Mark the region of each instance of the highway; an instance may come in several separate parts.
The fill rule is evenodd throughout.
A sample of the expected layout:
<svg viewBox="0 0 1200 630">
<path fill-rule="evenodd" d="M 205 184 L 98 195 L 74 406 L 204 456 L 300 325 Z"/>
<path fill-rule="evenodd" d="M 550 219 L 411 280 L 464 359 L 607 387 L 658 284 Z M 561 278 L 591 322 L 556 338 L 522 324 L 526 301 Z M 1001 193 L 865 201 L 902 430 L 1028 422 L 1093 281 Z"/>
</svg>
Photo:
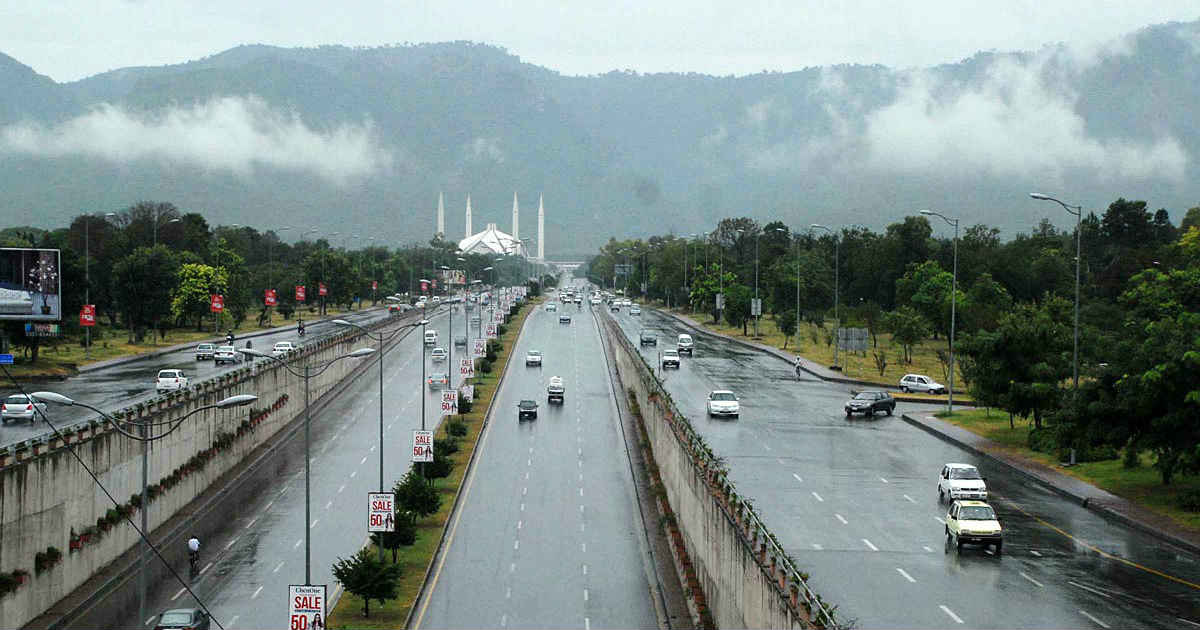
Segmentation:
<svg viewBox="0 0 1200 630">
<path fill-rule="evenodd" d="M 465 486 L 467 494 L 451 524 L 451 537 L 414 618 L 415 628 L 599 628 L 603 627 L 646 628 L 658 626 L 647 569 L 646 541 L 634 494 L 633 482 L 598 329 L 589 307 L 561 306 L 559 312 L 535 311 L 527 321 L 505 381 L 494 400 L 494 417 L 483 437 L 475 467 Z M 547 405 L 545 385 L 550 376 L 562 376 L 567 389 L 564 404 Z M 522 397 L 539 401 L 538 419 L 519 422 L 515 407 Z M 533 348 L 544 352 L 544 367 L 525 367 L 524 354 Z M 559 324 L 560 312 L 573 316 L 571 324 Z"/>
<path fill-rule="evenodd" d="M 26 391 L 53 391 L 101 409 L 113 411 L 157 396 L 154 379 L 160 369 L 181 369 L 193 384 L 208 379 L 223 372 L 241 367 L 243 363 L 216 365 L 211 360 L 195 361 L 194 345 L 184 349 L 101 368 L 60 380 L 21 382 Z M 299 346 L 342 329 L 326 320 L 307 323 L 305 338 L 297 337 L 295 326 L 260 336 L 236 339 L 236 346 L 243 347 L 250 341 L 254 348 L 267 352 L 279 341 L 292 341 Z M 32 423 L 13 421 L 0 427 L 0 446 L 33 438 L 51 431 L 41 420 Z M 60 427 L 97 416 L 94 412 L 82 407 L 66 407 L 49 404 L 46 414 L 56 426 Z M 355 323 L 364 324 L 387 317 L 386 309 L 379 308 L 339 316 Z M 11 383 L 3 383 L 0 388 L 4 395 L 17 392 Z"/>
<path fill-rule="evenodd" d="M 747 496 L 802 570 L 811 573 L 813 589 L 839 608 L 839 617 L 863 628 L 953 627 L 958 628 L 1200 628 L 1200 558 L 1126 526 L 1114 524 L 1007 469 L 991 464 L 904 422 L 899 413 L 929 408 L 900 402 L 896 417 L 846 419 L 841 409 L 850 387 L 806 377 L 798 382 L 787 362 L 719 337 L 698 333 L 651 309 L 633 317 L 624 309 L 612 315 L 636 347 L 642 327 L 659 332 L 659 346 L 641 349 L 649 364 L 656 364 L 658 352 L 683 331 L 696 337 L 695 357 L 683 356 L 681 370 L 666 373 L 666 388 L 719 456 L 725 457 L 739 494 Z M 946 461 L 976 464 L 985 476 L 1005 532 L 1003 558 L 970 546 L 960 555 L 943 547 L 946 505 L 937 503 L 936 483 L 939 470 Z M 742 408 L 739 420 L 707 419 L 704 402 L 709 391 L 728 388 L 740 395 Z"/>
<path fill-rule="evenodd" d="M 311 523 L 304 523 L 304 440 L 300 430 L 248 478 L 210 519 L 220 520 L 219 531 L 203 538 L 201 572 L 190 584 L 226 628 L 277 628 L 286 626 L 288 584 L 304 584 L 304 530 L 312 530 L 312 583 L 328 585 L 331 598 L 335 587 L 331 566 L 336 559 L 354 554 L 367 540 L 365 516 L 366 492 L 377 490 L 379 482 L 378 459 L 378 373 L 373 365 L 312 419 Z M 437 426 L 440 392 L 430 393 L 421 381 L 422 332 L 419 326 L 385 354 L 385 488 L 389 488 L 410 467 L 411 431 L 421 427 L 421 395 L 426 397 L 426 425 Z M 89 619 L 86 625 L 143 628 L 154 619 L 137 619 L 137 577 L 133 576 L 110 598 L 133 603 L 118 619 Z M 167 609 L 197 606 L 177 581 L 166 579 L 153 584 L 147 615 Z M 176 540 L 166 552 L 179 571 L 188 575 L 184 540 Z M 432 317 L 428 328 L 439 330 L 444 341 L 448 334 L 445 308 Z M 442 365 L 429 362 L 425 371 L 443 370 Z M 454 323 L 463 323 L 461 310 Z"/>
</svg>

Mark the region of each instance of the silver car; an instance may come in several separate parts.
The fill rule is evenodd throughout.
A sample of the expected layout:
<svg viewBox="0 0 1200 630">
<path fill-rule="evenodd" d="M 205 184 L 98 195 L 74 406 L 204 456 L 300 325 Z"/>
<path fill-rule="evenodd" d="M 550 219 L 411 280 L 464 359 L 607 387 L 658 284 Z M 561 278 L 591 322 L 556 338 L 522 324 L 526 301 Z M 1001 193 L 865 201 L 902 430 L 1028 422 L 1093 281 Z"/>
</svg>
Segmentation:
<svg viewBox="0 0 1200 630">
<path fill-rule="evenodd" d="M 23 394 L 15 394 L 7 397 L 0 404 L 0 419 L 5 424 L 12 420 L 24 420 L 31 423 L 38 418 L 37 410 L 44 412 L 47 405 L 30 398 Z"/>
</svg>

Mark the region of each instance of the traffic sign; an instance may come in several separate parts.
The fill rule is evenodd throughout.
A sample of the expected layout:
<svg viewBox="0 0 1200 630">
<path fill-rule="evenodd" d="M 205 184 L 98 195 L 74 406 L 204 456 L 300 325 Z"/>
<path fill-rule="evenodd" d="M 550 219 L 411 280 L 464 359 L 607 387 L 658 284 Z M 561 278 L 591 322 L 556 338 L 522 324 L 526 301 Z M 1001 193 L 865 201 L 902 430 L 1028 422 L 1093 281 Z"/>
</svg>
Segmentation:
<svg viewBox="0 0 1200 630">
<path fill-rule="evenodd" d="M 472 378 L 475 376 L 474 369 L 474 359 L 464 358 L 460 360 L 460 365 L 459 369 L 460 373 L 460 378 L 464 379 L 467 378 Z"/>
<path fill-rule="evenodd" d="M 372 533 L 383 532 L 395 532 L 395 497 L 393 492 L 368 492 L 368 532 Z"/>
<path fill-rule="evenodd" d="M 306 302 L 306 287 L 302 285 L 296 285 L 295 288 L 295 300 L 298 302 Z"/>
<path fill-rule="evenodd" d="M 210 311 L 214 313 L 221 313 L 224 309 L 224 296 L 220 294 L 212 294 L 210 297 Z"/>
<path fill-rule="evenodd" d="M 455 390 L 442 390 L 441 415 L 451 415 L 457 413 L 458 401 L 457 403 L 458 392 Z"/>
<path fill-rule="evenodd" d="M 289 623 L 285 627 L 291 630 L 320 630 L 326 627 L 326 585 L 289 585 Z"/>
<path fill-rule="evenodd" d="M 12 365 L 14 362 L 14 356 L 11 354 L 0 354 L 0 364 L 7 365 Z"/>
<path fill-rule="evenodd" d="M 85 304 L 81 306 L 80 316 L 80 326 L 86 327 L 95 326 L 95 305 L 89 304 Z"/>
<path fill-rule="evenodd" d="M 433 431 L 413 430 L 413 462 L 433 462 Z"/>
</svg>

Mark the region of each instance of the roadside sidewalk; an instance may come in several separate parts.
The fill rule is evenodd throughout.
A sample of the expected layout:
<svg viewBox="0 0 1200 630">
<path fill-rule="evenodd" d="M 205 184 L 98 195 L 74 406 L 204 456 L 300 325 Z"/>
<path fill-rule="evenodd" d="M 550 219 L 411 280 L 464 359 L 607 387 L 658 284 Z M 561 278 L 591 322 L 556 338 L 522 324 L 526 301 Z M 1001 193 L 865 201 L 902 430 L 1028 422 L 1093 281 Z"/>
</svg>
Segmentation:
<svg viewBox="0 0 1200 630">
<path fill-rule="evenodd" d="M 1058 494 L 1072 500 L 1110 520 L 1116 521 L 1194 553 L 1200 553 L 1200 535 L 1179 525 L 1171 519 L 1060 471 L 1054 467 L 1007 452 L 1003 445 L 928 414 L 901 414 L 903 420 L 965 450 L 1003 465 Z"/>
</svg>

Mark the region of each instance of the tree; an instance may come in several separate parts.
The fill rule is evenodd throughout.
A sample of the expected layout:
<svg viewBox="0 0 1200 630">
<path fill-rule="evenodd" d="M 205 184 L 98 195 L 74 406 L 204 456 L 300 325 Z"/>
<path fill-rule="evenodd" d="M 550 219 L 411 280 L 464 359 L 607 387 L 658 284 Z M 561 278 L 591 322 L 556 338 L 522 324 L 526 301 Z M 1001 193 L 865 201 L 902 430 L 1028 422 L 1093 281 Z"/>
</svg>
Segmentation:
<svg viewBox="0 0 1200 630">
<path fill-rule="evenodd" d="M 903 362 L 912 363 L 912 346 L 929 336 L 929 325 L 921 314 L 911 306 L 901 306 L 884 317 L 884 325 L 892 333 L 894 341 L 901 344 L 903 353 Z"/>
<path fill-rule="evenodd" d="M 788 339 L 794 335 L 798 328 L 795 310 L 784 310 L 776 314 L 775 318 L 776 324 L 780 331 L 785 335 L 783 348 L 786 349 Z"/>
<path fill-rule="evenodd" d="M 182 265 L 177 274 L 176 286 L 172 293 L 171 306 L 171 315 L 179 323 L 194 320 L 198 331 L 202 329 L 204 320 L 210 313 L 210 298 L 213 293 L 225 294 L 228 286 L 228 277 L 225 270 L 202 264 L 191 263 Z"/>
<path fill-rule="evenodd" d="M 739 325 L 743 327 L 743 335 L 747 334 L 746 326 L 750 318 L 750 307 L 753 294 L 751 288 L 739 284 L 732 286 L 725 286 L 725 293 L 726 297 L 724 315 L 728 324 L 735 327 Z"/>
<path fill-rule="evenodd" d="M 372 534 L 371 539 L 374 544 L 392 552 L 392 563 L 397 562 L 398 547 L 414 545 L 417 535 L 414 516 L 410 513 L 403 511 L 396 511 L 394 515 L 395 528 L 393 532 L 384 532 Z"/>
<path fill-rule="evenodd" d="M 924 316 L 933 326 L 934 331 L 942 334 L 948 339 L 949 335 L 953 281 L 952 274 L 943 270 L 935 261 L 926 261 L 919 264 L 911 264 L 901 279 L 896 281 L 896 304 L 912 306 Z M 961 308 L 965 306 L 966 298 L 959 289 L 956 307 Z"/>
<path fill-rule="evenodd" d="M 415 470 L 410 470 L 393 488 L 398 505 L 405 510 L 418 516 L 425 517 L 436 513 L 440 507 L 441 497 L 435 488 Z"/>
<path fill-rule="evenodd" d="M 400 565 L 395 563 L 389 564 L 382 563 L 368 548 L 363 548 L 348 559 L 339 557 L 332 567 L 333 575 L 347 591 L 363 599 L 363 617 L 369 617 L 369 602 L 373 599 L 377 600 L 381 605 L 388 600 L 396 597 L 401 571 Z"/>
<path fill-rule="evenodd" d="M 166 246 L 160 245 L 154 248 L 144 247 L 138 248 L 117 263 L 114 269 L 115 286 L 121 310 L 130 329 L 130 342 L 143 342 L 147 327 L 170 314 L 172 292 L 175 287 L 179 266 L 175 256 Z"/>
</svg>

